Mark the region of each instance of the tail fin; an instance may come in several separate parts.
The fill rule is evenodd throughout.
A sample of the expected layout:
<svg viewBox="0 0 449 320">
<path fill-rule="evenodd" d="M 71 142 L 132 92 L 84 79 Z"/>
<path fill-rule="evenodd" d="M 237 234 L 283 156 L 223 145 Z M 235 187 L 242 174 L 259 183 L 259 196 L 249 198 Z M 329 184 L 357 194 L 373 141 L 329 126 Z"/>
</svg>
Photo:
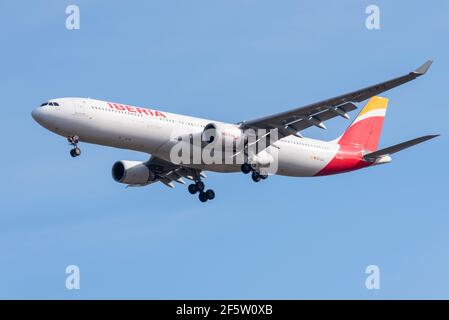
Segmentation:
<svg viewBox="0 0 449 320">
<path fill-rule="evenodd" d="M 374 151 L 377 149 L 388 104 L 388 100 L 389 99 L 377 96 L 373 96 L 360 112 L 353 122 L 340 138 L 337 140 L 339 144 L 351 144 L 360 146 L 367 150 Z"/>
</svg>

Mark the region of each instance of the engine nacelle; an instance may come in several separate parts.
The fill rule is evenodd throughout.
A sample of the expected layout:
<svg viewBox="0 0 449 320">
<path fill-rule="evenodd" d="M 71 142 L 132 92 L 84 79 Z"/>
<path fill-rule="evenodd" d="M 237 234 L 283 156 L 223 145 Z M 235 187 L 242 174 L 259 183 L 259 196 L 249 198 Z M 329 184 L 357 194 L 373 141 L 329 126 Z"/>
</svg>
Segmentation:
<svg viewBox="0 0 449 320">
<path fill-rule="evenodd" d="M 148 168 L 143 162 L 138 161 L 134 161 L 120 160 L 113 164 L 112 171 L 112 176 L 115 181 L 122 183 L 131 185 L 140 184 L 144 184 L 154 180 L 155 178 L 155 173 Z"/>
<path fill-rule="evenodd" d="M 203 142 L 208 143 L 212 143 L 221 142 L 222 146 L 231 147 L 235 145 L 237 149 L 243 145 L 244 141 L 244 135 L 241 129 L 237 126 L 229 125 L 218 123 L 210 123 L 205 126 L 201 138 Z"/>
</svg>

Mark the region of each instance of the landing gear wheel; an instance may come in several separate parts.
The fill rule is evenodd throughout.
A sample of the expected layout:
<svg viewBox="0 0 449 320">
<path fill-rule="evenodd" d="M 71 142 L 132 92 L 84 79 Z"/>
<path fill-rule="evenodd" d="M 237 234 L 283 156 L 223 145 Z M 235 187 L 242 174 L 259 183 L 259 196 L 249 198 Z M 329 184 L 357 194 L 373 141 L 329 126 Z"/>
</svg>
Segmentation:
<svg viewBox="0 0 449 320">
<path fill-rule="evenodd" d="M 253 181 L 255 182 L 259 182 L 262 179 L 259 173 L 255 171 L 253 171 L 251 176 Z"/>
<path fill-rule="evenodd" d="M 215 192 L 211 189 L 210 189 L 205 192 L 205 193 L 207 197 L 208 200 L 213 200 L 215 197 Z"/>
<path fill-rule="evenodd" d="M 199 200 L 204 203 L 205 202 L 209 199 L 208 198 L 206 194 L 207 193 L 201 192 L 200 192 L 199 196 Z"/>
<path fill-rule="evenodd" d="M 75 155 L 76 156 L 80 156 L 81 154 L 81 150 L 77 147 L 76 146 L 73 150 L 73 151 Z"/>
<path fill-rule="evenodd" d="M 76 157 L 81 155 L 81 150 L 77 147 L 75 148 L 74 148 L 70 150 L 70 154 L 72 157 Z"/>
<path fill-rule="evenodd" d="M 198 191 L 203 192 L 203 191 L 205 187 L 204 183 L 201 181 L 197 181 L 195 184 L 196 187 Z"/>
<path fill-rule="evenodd" d="M 264 174 L 259 174 L 261 179 L 264 180 L 268 178 L 268 175 Z"/>
<path fill-rule="evenodd" d="M 81 155 L 81 151 L 78 147 L 77 145 L 79 141 L 79 137 L 77 136 L 69 136 L 67 139 L 70 145 L 71 145 L 74 147 L 71 151 L 70 149 L 70 154 L 72 157 L 76 157 Z"/>
<path fill-rule="evenodd" d="M 188 187 L 188 189 L 189 193 L 194 194 L 195 194 L 199 191 L 198 190 L 195 184 L 190 184 Z"/>
<path fill-rule="evenodd" d="M 247 173 L 251 172 L 252 169 L 250 165 L 246 163 L 245 163 L 241 165 L 241 171 L 245 174 L 249 174 Z"/>
</svg>

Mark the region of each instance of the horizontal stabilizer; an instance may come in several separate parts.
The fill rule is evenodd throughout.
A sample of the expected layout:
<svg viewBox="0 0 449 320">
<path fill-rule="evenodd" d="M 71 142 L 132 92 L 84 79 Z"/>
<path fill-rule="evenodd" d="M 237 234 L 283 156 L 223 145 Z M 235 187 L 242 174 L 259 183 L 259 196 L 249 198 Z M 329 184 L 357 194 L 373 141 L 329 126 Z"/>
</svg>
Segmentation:
<svg viewBox="0 0 449 320">
<path fill-rule="evenodd" d="M 392 154 L 420 143 L 421 143 L 439 136 L 440 135 L 428 135 L 410 140 L 402 143 L 385 148 L 368 154 L 364 155 L 364 160 L 372 162 L 381 157 Z"/>
</svg>

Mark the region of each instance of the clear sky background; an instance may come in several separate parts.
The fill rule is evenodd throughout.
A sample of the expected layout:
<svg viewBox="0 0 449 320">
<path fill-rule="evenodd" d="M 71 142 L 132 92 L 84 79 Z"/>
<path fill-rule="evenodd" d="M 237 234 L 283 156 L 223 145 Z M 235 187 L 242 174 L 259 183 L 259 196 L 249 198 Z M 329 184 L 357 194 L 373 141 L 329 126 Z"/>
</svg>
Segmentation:
<svg viewBox="0 0 449 320">
<path fill-rule="evenodd" d="M 113 1 L 5 1 L 0 1 L 0 83 L 2 107 L 0 133 L 1 156 L 0 215 L 0 298 L 287 298 L 449 298 L 449 268 L 448 143 L 449 5 L 448 1 L 417 2 L 381 1 Z M 203 204 L 182 185 L 173 190 L 161 184 L 129 189 L 113 181 L 110 172 L 113 162 L 123 159 L 146 160 L 149 155 L 81 143 L 83 156 L 72 160 L 66 141 L 39 126 L 30 116 L 31 110 L 49 98 L 71 96 L 91 97 L 225 121 L 236 122 L 282 111 L 370 85 L 411 71 L 430 58 L 435 60 L 427 75 L 385 94 L 391 100 L 380 144 L 381 148 L 425 134 L 440 133 L 441 137 L 395 155 L 391 164 L 342 175 L 317 178 L 272 177 L 257 184 L 244 174 L 209 174 L 206 184 L 217 192 L 216 200 Z M 349 123 L 339 117 L 326 123 L 328 131 L 312 128 L 302 132 L 307 136 L 330 140 L 339 135 Z M 70 31 L 65 28 L 65 7 L 70 4 L 80 5 L 81 30 Z M 381 30 L 373 31 L 365 28 L 365 7 L 371 3 L 380 6 Z M 381 290 L 372 291 L 365 289 L 366 265 L 377 264 L 381 271 Z M 81 290 L 65 289 L 65 268 L 72 263 L 81 268 Z"/>
</svg>

